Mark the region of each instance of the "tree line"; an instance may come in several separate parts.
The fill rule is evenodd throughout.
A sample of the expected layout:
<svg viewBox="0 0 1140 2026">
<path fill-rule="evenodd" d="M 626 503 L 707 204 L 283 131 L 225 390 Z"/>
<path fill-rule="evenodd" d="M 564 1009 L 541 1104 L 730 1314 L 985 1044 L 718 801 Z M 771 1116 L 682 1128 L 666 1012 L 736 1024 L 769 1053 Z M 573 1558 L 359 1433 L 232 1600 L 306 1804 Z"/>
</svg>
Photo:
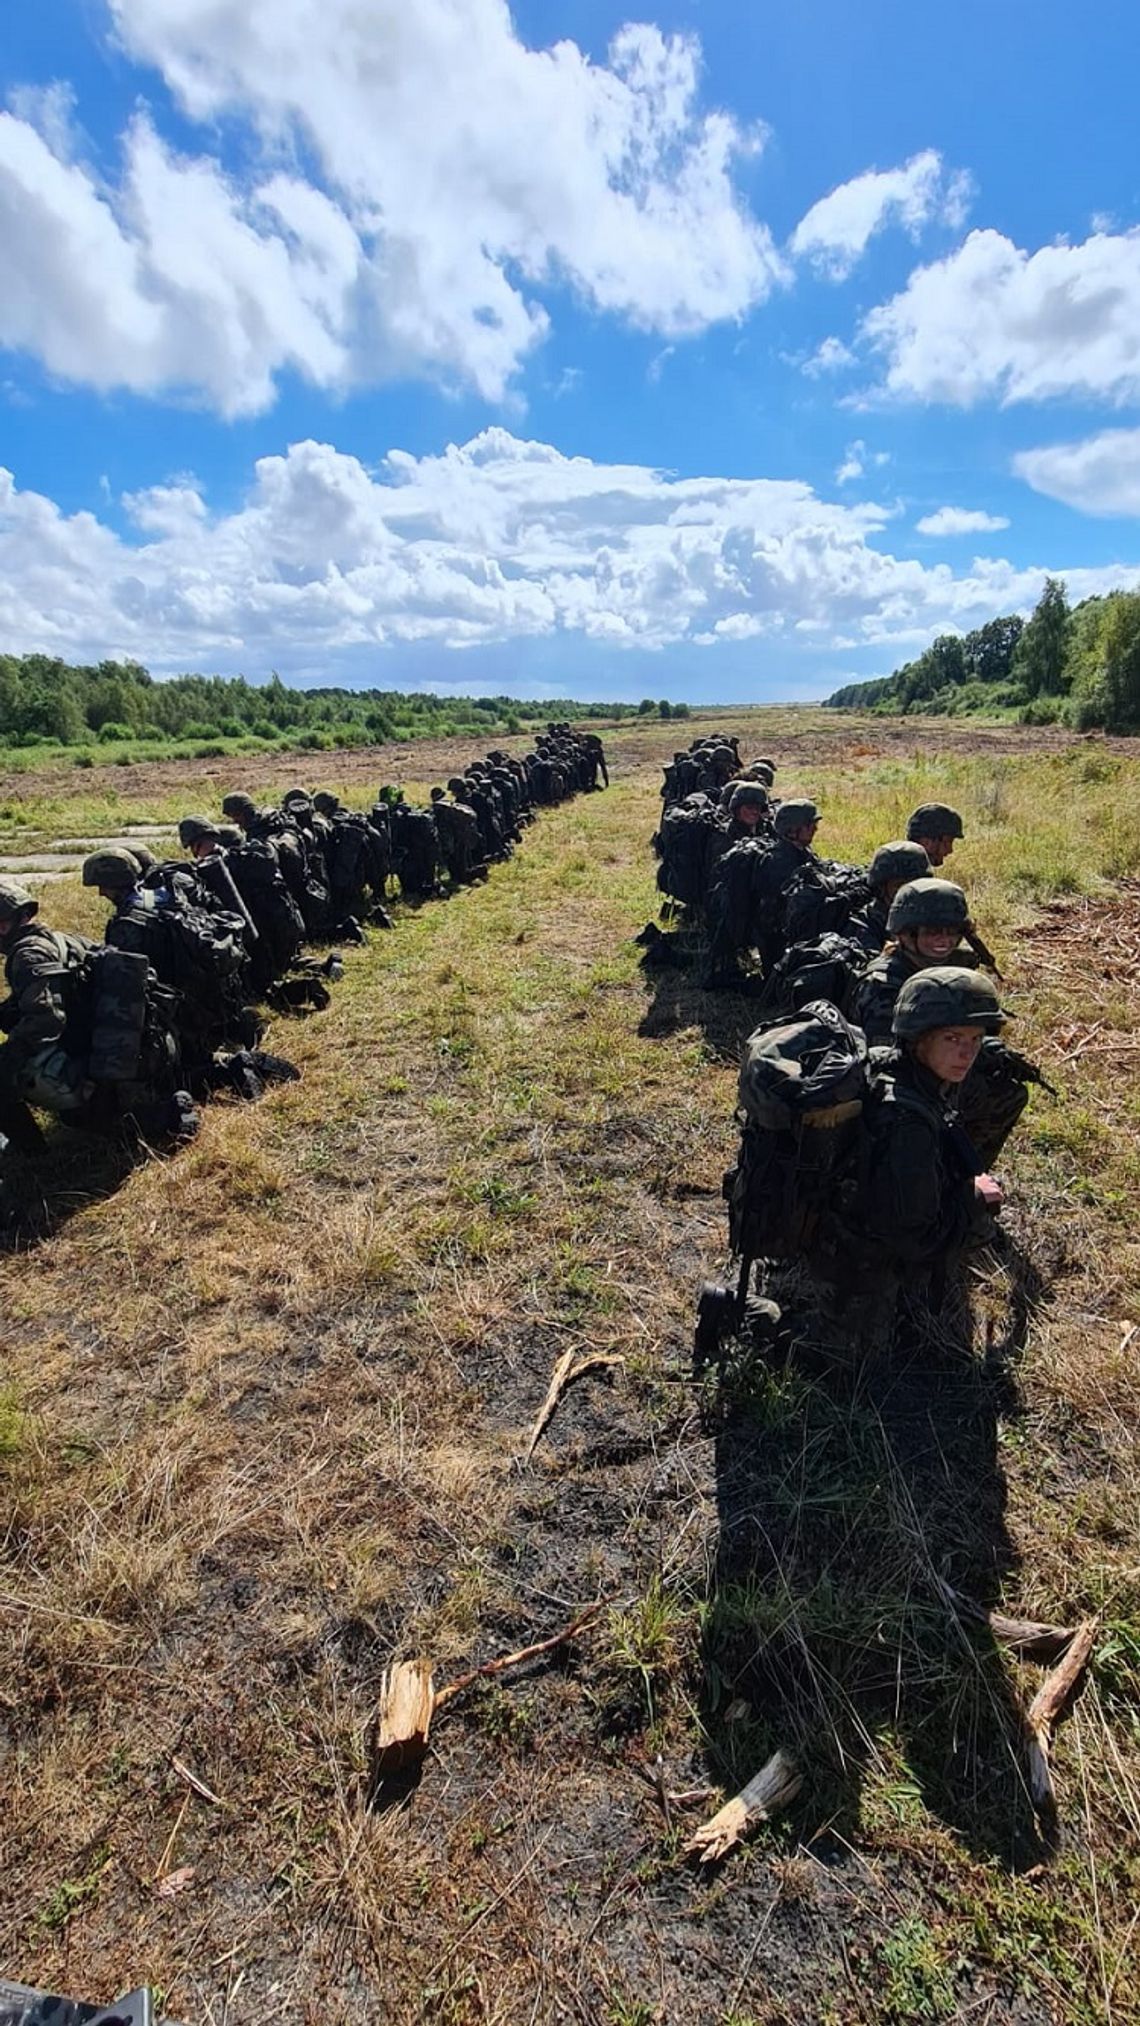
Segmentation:
<svg viewBox="0 0 1140 2026">
<path fill-rule="evenodd" d="M 619 718 L 638 714 L 631 704 L 582 704 L 564 700 L 527 701 L 501 696 L 470 698 L 372 689 L 353 691 L 333 687 L 289 688 L 275 675 L 259 686 L 244 679 L 188 674 L 158 681 L 138 662 L 105 660 L 95 665 L 72 664 L 40 653 L 23 656 L 0 655 L 0 743 L 12 748 L 54 744 L 85 749 L 163 742 L 189 745 L 202 758 L 215 743 L 227 751 L 235 740 L 329 751 L 337 747 L 459 735 L 511 734 L 554 719 Z"/>
<path fill-rule="evenodd" d="M 829 707 L 866 709 L 879 714 L 1007 714 L 1029 724 L 1060 722 L 1079 728 L 1128 733 L 1140 730 L 1140 592 L 1118 591 L 1069 607 L 1064 581 L 1047 577 L 1040 600 L 1027 623 L 1017 614 L 1005 615 L 966 635 L 942 634 L 916 659 L 883 678 L 845 686 L 827 699 Z"/>
</svg>

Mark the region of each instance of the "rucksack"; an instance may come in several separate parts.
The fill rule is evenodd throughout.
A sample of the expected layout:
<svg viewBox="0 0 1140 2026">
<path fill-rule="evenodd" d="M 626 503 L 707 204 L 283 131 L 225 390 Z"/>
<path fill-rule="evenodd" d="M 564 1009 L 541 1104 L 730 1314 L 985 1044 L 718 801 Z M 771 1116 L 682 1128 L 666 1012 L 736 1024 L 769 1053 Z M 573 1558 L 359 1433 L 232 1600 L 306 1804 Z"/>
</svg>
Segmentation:
<svg viewBox="0 0 1140 2026">
<path fill-rule="evenodd" d="M 724 1177 L 723 1191 L 729 1207 L 730 1242 L 733 1253 L 745 1259 L 791 1260 L 809 1253 L 842 1179 L 859 1157 L 862 1112 L 870 1091 L 868 1046 L 860 1030 L 850 1025 L 834 1006 L 821 1001 L 805 1006 L 800 1018 L 760 1025 L 746 1041 L 740 1075 L 738 1118 L 742 1129 L 738 1162 Z"/>
<path fill-rule="evenodd" d="M 771 1018 L 792 1016 L 813 1001 L 825 1000 L 847 1016 L 855 983 L 863 973 L 869 960 L 861 943 L 839 933 L 825 933 L 812 940 L 802 941 L 785 951 L 767 978 L 759 1002 L 759 1010 Z"/>
<path fill-rule="evenodd" d="M 688 906 L 699 905 L 706 899 L 708 875 L 708 845 L 715 818 L 712 805 L 707 802 L 694 808 L 679 803 L 664 810 L 658 837 L 661 862 L 657 875 L 657 888 L 672 899 Z"/>
<path fill-rule="evenodd" d="M 867 904 L 873 895 L 864 870 L 853 866 L 835 865 L 824 867 L 809 864 L 799 873 L 784 893 L 783 927 L 788 945 L 807 944 L 830 932 L 843 932 L 855 911 Z"/>
<path fill-rule="evenodd" d="M 283 877 L 276 851 L 270 843 L 251 840 L 227 850 L 226 863 L 236 887 L 250 913 L 262 942 L 267 945 L 265 971 L 280 974 L 292 964 L 304 939 L 304 921 Z"/>
<path fill-rule="evenodd" d="M 711 890 L 710 907 L 718 942 L 726 948 L 747 949 L 778 927 L 783 896 L 777 891 L 765 893 L 759 876 L 772 847 L 771 838 L 748 838 L 732 846 L 720 857 Z"/>
<path fill-rule="evenodd" d="M 62 938 L 68 948 L 61 964 L 66 1022 L 63 1045 L 68 1053 L 83 1063 L 87 1076 L 98 1085 L 145 1083 L 158 1090 L 174 1088 L 179 1060 L 176 1032 L 177 994 L 162 986 L 144 955 L 103 945 L 83 944 L 78 938 Z"/>
</svg>

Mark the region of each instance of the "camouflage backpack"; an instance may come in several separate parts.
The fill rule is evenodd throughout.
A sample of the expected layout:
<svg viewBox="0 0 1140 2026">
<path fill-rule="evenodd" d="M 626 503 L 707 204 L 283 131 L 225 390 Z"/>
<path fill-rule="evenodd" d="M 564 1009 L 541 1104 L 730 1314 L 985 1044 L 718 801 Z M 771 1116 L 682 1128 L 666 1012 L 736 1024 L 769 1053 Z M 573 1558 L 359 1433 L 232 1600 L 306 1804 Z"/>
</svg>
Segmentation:
<svg viewBox="0 0 1140 2026">
<path fill-rule="evenodd" d="M 694 807 L 685 802 L 669 807 L 663 815 L 657 841 L 661 862 L 657 875 L 657 885 L 660 891 L 675 901 L 691 906 L 701 904 L 706 896 L 708 872 L 708 844 L 715 820 L 712 804 L 705 799 Z"/>
<path fill-rule="evenodd" d="M 795 879 L 785 892 L 783 926 L 788 945 L 807 944 L 829 933 L 843 931 L 854 913 L 869 902 L 873 894 L 863 868 L 833 864 L 828 866 L 808 865 Z"/>
<path fill-rule="evenodd" d="M 738 1118 L 742 1129 L 738 1161 L 723 1179 L 728 1206 L 731 1250 L 744 1259 L 785 1260 L 809 1254 L 843 1177 L 860 1156 L 862 1111 L 869 1092 L 869 1060 L 866 1039 L 830 1004 L 813 1001 L 793 1020 L 760 1025 L 746 1041 L 740 1076 Z"/>
<path fill-rule="evenodd" d="M 799 942 L 785 951 L 767 978 L 759 1002 L 759 1010 L 770 1017 L 790 1017 L 814 1001 L 826 1001 L 848 1016 L 855 984 L 868 964 L 866 951 L 858 941 L 831 931 L 811 940 Z"/>
</svg>

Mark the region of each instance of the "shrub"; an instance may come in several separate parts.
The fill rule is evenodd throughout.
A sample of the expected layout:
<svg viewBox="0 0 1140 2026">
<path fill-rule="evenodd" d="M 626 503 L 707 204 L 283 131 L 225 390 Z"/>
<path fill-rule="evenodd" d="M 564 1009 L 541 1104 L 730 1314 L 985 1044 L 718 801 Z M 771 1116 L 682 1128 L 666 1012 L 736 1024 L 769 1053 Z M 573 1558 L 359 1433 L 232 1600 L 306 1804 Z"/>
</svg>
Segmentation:
<svg viewBox="0 0 1140 2026">
<path fill-rule="evenodd" d="M 129 725 L 120 721 L 106 721 L 99 727 L 97 735 L 100 743 L 120 743 L 133 740 L 136 735 Z"/>
</svg>

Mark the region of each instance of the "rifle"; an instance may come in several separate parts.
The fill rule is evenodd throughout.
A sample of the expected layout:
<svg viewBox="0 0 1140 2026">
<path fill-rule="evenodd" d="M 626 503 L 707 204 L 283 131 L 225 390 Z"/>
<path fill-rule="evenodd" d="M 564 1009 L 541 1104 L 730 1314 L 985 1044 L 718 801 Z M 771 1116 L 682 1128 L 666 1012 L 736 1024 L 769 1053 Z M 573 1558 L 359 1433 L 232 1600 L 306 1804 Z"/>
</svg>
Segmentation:
<svg viewBox="0 0 1140 2026">
<path fill-rule="evenodd" d="M 980 965 L 990 971 L 998 982 L 1004 982 L 1003 976 L 992 953 L 980 936 L 973 924 L 969 922 L 962 932 L 962 937 L 977 958 Z"/>
<path fill-rule="evenodd" d="M 1023 1082 L 1040 1087 L 1049 1095 L 1055 1098 L 1059 1096 L 1057 1089 L 1050 1083 L 1039 1066 L 1023 1054 L 1009 1047 L 1007 1043 L 1002 1041 L 998 1043 L 1003 1053 L 1005 1065 L 1011 1073 Z"/>
</svg>

